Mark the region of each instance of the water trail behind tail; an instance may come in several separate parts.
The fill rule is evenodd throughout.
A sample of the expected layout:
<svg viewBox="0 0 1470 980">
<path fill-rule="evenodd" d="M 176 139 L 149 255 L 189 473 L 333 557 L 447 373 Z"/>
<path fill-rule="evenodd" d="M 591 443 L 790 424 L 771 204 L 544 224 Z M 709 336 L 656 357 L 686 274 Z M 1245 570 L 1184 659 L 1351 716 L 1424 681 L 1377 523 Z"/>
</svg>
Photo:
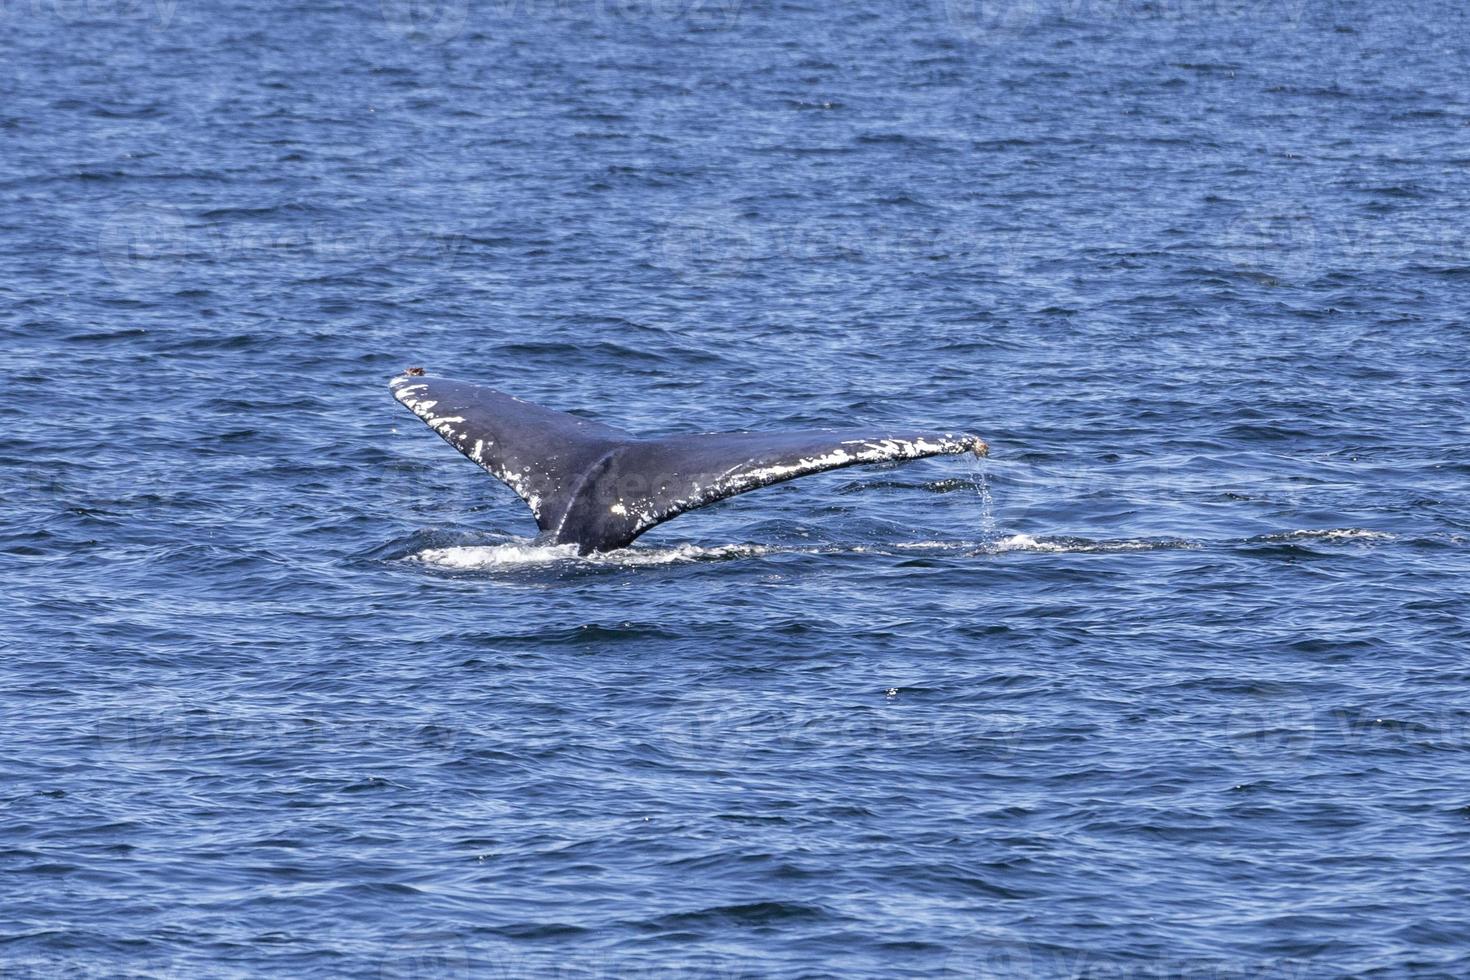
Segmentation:
<svg viewBox="0 0 1470 980">
<path fill-rule="evenodd" d="M 998 534 L 994 509 L 994 500 L 989 486 L 988 473 L 983 459 L 974 458 L 971 465 L 971 479 L 981 505 L 979 532 L 982 540 L 989 541 L 994 539 Z"/>
</svg>

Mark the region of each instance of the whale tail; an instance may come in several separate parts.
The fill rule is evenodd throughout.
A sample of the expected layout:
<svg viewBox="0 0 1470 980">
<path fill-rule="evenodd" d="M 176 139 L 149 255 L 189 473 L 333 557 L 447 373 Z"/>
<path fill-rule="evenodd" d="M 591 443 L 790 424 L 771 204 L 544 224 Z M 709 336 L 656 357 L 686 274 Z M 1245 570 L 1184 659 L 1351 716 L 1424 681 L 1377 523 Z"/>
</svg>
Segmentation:
<svg viewBox="0 0 1470 980">
<path fill-rule="evenodd" d="M 805 475 L 859 464 L 909 460 L 942 454 L 987 453 L 986 443 L 972 434 L 927 431 L 809 430 L 805 431 L 716 433 L 644 439 L 617 428 L 528 403 L 498 391 L 462 381 L 427 377 L 411 372 L 391 380 L 393 396 L 455 448 L 510 487 L 530 508 L 540 529 L 556 544 L 575 543 L 582 554 L 624 547 L 648 529 L 689 510 L 755 489 Z"/>
</svg>

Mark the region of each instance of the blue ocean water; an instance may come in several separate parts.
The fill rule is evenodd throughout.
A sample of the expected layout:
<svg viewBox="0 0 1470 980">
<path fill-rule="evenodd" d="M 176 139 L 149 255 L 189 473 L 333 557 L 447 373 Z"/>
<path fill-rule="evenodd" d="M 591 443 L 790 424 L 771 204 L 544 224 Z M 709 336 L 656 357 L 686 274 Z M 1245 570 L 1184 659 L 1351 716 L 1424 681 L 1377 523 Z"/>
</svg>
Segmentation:
<svg viewBox="0 0 1470 980">
<path fill-rule="evenodd" d="M 1349 0 L 852 0 L 443 0 L 244 5 L 205 0 L 0 0 L 0 283 L 3 654 L 0 678 L 0 976 L 395 977 L 1454 977 L 1470 973 L 1470 493 L 1469 332 L 1470 40 L 1462 4 Z M 993 457 L 832 472 L 740 497 L 657 528 L 625 552 L 582 560 L 536 547 L 525 507 L 390 400 L 388 377 L 414 364 L 642 432 L 861 425 L 965 428 L 989 439 Z"/>
</svg>

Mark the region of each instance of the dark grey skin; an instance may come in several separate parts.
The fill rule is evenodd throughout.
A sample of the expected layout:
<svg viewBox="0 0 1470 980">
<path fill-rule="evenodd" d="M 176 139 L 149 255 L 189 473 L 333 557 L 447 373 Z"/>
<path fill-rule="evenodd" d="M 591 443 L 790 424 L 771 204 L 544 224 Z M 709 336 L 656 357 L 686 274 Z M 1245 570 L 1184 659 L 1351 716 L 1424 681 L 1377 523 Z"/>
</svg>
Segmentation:
<svg viewBox="0 0 1470 980">
<path fill-rule="evenodd" d="M 977 435 L 927 431 L 822 430 L 694 434 L 644 439 L 613 427 L 528 403 L 492 389 L 461 381 L 424 376 L 415 369 L 392 380 L 393 396 L 466 456 L 506 484 L 530 506 L 546 544 L 575 544 L 580 554 L 624 548 L 646 530 L 681 513 L 747 491 L 808 474 L 850 466 L 970 452 L 983 457 L 989 449 Z"/>
</svg>

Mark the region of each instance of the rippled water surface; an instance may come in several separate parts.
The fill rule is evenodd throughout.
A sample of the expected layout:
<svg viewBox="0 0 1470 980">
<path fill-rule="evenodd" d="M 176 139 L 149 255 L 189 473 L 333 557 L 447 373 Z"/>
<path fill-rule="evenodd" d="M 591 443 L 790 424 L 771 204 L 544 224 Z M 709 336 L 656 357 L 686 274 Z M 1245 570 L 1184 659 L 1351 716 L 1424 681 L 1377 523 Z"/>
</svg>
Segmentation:
<svg viewBox="0 0 1470 980">
<path fill-rule="evenodd" d="M 721 0 L 226 5 L 215 0 L 11 0 L 0 4 L 0 284 L 3 657 L 0 661 L 0 975 L 10 976 L 890 977 L 895 976 L 1464 976 L 1470 972 L 1470 599 L 1469 226 L 1470 36 L 1460 4 L 1229 0 L 789 3 Z M 657 528 L 625 551 L 587 558 L 536 544 L 525 507 L 390 399 L 387 378 L 415 363 L 640 432 L 904 425 L 978 431 L 993 454 L 822 474 L 725 502 Z"/>
</svg>

